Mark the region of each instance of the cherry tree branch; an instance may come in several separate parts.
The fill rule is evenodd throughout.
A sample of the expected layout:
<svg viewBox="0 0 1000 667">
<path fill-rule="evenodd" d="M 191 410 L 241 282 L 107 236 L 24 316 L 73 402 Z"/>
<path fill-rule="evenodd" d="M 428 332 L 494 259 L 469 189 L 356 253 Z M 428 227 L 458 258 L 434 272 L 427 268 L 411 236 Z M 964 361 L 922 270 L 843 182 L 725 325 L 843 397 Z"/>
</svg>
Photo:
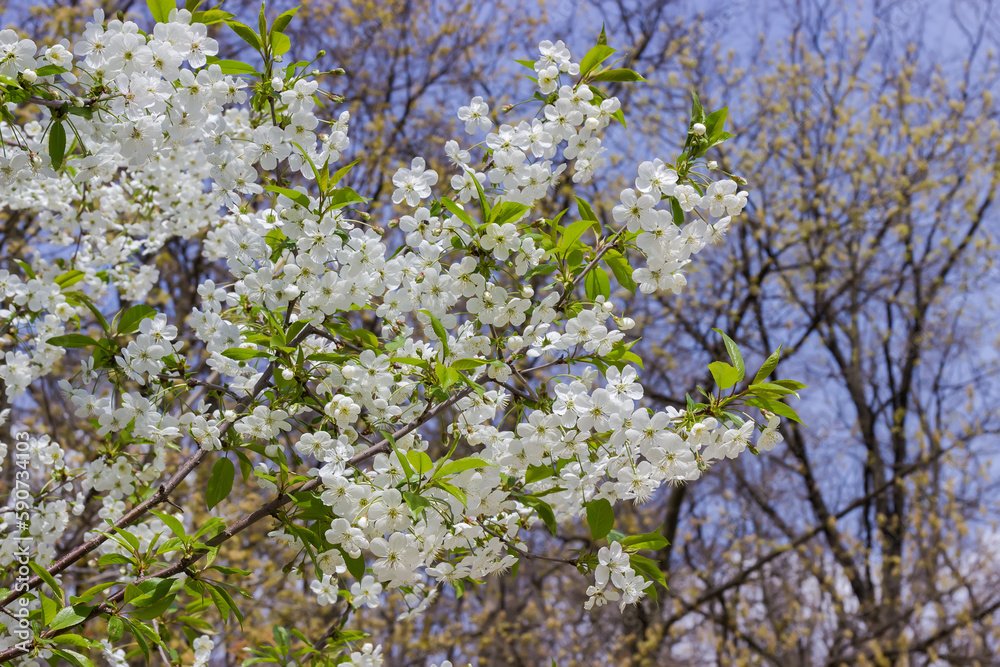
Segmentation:
<svg viewBox="0 0 1000 667">
<path fill-rule="evenodd" d="M 52 575 L 58 574 L 83 558 L 109 539 L 110 534 L 137 521 L 152 509 L 166 501 L 168 497 L 183 481 L 186 477 L 200 465 L 207 455 L 208 451 L 200 448 L 189 457 L 166 483 L 160 486 L 154 494 L 128 512 L 114 524 L 112 530 L 108 533 L 98 535 L 70 551 L 47 568 L 48 573 Z M 244 409 L 267 388 L 273 375 L 276 361 L 272 361 L 268 365 L 250 393 L 237 403 L 237 412 Z M 0 609 L 4 609 L 24 594 L 38 587 L 44 581 L 37 575 L 28 580 L 26 588 L 20 588 L 8 594 L 0 603 Z M 306 326 L 292 342 L 293 345 L 303 341 L 311 332 L 311 328 Z M 222 422 L 218 428 L 221 436 L 233 425 L 229 420 Z"/>
</svg>

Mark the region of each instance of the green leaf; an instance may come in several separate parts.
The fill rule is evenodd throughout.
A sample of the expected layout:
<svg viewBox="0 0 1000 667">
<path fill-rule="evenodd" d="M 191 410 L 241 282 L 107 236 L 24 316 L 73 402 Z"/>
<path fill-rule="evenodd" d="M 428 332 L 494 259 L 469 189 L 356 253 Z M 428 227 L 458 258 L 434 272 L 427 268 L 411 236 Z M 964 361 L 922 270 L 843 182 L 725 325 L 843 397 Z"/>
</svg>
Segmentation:
<svg viewBox="0 0 1000 667">
<path fill-rule="evenodd" d="M 305 194 L 298 191 L 273 185 L 267 185 L 265 190 L 286 196 L 286 197 L 306 208 L 310 206 L 309 197 Z"/>
<path fill-rule="evenodd" d="M 54 600 L 43 594 L 40 595 L 41 601 L 42 621 L 43 625 L 49 624 L 62 607 L 62 605 Z"/>
<path fill-rule="evenodd" d="M 574 197 L 577 204 L 580 217 L 584 220 L 598 221 L 599 220 L 590 205 L 584 200 L 578 197 Z"/>
<path fill-rule="evenodd" d="M 444 207 L 450 211 L 453 215 L 473 229 L 477 229 L 477 226 L 467 212 L 456 203 L 448 198 L 442 198 L 441 202 Z"/>
<path fill-rule="evenodd" d="M 131 621 L 124 621 L 128 624 L 129 631 L 133 636 L 143 654 L 147 664 L 149 663 L 150 654 L 148 642 L 142 632 L 136 627 L 141 625 L 141 623 L 137 621 L 134 625 Z"/>
<path fill-rule="evenodd" d="M 57 169 L 61 167 L 65 153 L 66 143 L 66 136 L 65 129 L 61 121 L 55 121 L 49 131 L 49 151 L 52 168 Z"/>
<path fill-rule="evenodd" d="M 301 6 L 297 6 L 284 12 L 277 17 L 274 21 L 271 28 L 272 37 L 274 33 L 280 33 L 284 31 L 290 23 Z"/>
<path fill-rule="evenodd" d="M 150 513 L 159 518 L 171 531 L 174 535 L 182 540 L 186 539 L 186 533 L 180 520 L 168 514 L 154 510 L 150 510 Z"/>
<path fill-rule="evenodd" d="M 95 667 L 94 663 L 87 657 L 77 652 L 67 649 L 60 649 L 54 648 L 49 650 L 51 650 L 53 654 L 57 655 L 76 667 Z"/>
<path fill-rule="evenodd" d="M 112 616 L 109 620 L 109 638 L 112 642 L 119 641 L 122 637 L 124 633 L 124 624 L 121 618 L 117 616 Z"/>
<path fill-rule="evenodd" d="M 367 203 L 366 199 L 360 195 L 350 187 L 344 187 L 332 191 L 327 201 L 331 209 L 337 209 L 360 203 Z"/>
<path fill-rule="evenodd" d="M 76 634 L 69 633 L 55 636 L 51 640 L 53 643 L 64 644 L 87 648 L 91 647 L 94 642 Z"/>
<path fill-rule="evenodd" d="M 227 590 L 221 586 L 216 589 L 226 600 L 230 608 L 242 627 L 244 620 L 244 616 Z"/>
<path fill-rule="evenodd" d="M 748 388 L 751 392 L 765 398 L 770 398 L 764 394 L 771 394 L 776 398 L 786 395 L 793 395 L 797 398 L 800 398 L 796 390 L 781 385 L 776 383 L 767 383 L 751 384 Z"/>
<path fill-rule="evenodd" d="M 127 530 L 123 529 L 119 529 L 116 534 L 110 536 L 117 541 L 133 551 L 137 553 L 140 549 L 140 541 L 136 536 Z"/>
<path fill-rule="evenodd" d="M 729 388 L 736 384 L 739 380 L 739 371 L 731 365 L 724 362 L 717 361 L 709 364 L 708 367 L 718 388 L 724 390 Z"/>
<path fill-rule="evenodd" d="M 736 136 L 737 135 L 724 131 L 722 131 L 712 138 L 711 143 L 713 146 L 724 142 Z"/>
<path fill-rule="evenodd" d="M 250 575 L 251 571 L 240 568 L 222 566 L 218 565 L 213 565 L 208 569 L 212 569 L 226 575 L 237 575 L 245 577 Z"/>
<path fill-rule="evenodd" d="M 451 368 L 461 371 L 466 370 L 471 370 L 490 363 L 490 361 L 485 359 L 468 359 L 457 359 L 451 366 Z"/>
<path fill-rule="evenodd" d="M 587 522 L 590 529 L 592 538 L 596 541 L 602 539 L 608 535 L 614 526 L 615 518 L 613 508 L 610 502 L 607 499 L 601 498 L 586 503 L 586 510 Z"/>
<path fill-rule="evenodd" d="M 595 266 L 587 275 L 585 279 L 585 290 L 588 298 L 595 301 L 598 296 L 602 295 L 606 298 L 610 297 L 610 281 L 606 271 L 598 266 Z"/>
<path fill-rule="evenodd" d="M 261 2 L 258 17 L 258 25 L 259 35 L 263 37 L 267 32 L 267 23 L 266 19 L 265 10 L 266 0 L 261 0 Z"/>
<path fill-rule="evenodd" d="M 588 219 L 584 219 L 568 226 L 564 231 L 557 247 L 559 254 L 563 254 L 567 251 L 593 226 L 596 234 L 600 234 L 600 227 L 596 220 Z"/>
<path fill-rule="evenodd" d="M 553 511 L 550 505 L 543 501 L 533 496 L 524 496 L 521 499 L 524 504 L 534 509 L 540 518 L 547 527 L 552 535 L 555 536 L 557 532 L 557 525 Z"/>
<path fill-rule="evenodd" d="M 598 82 L 643 82 L 647 80 L 633 70 L 627 69 L 610 69 L 602 71 L 591 77 L 591 81 Z"/>
<path fill-rule="evenodd" d="M 630 351 L 626 351 L 621 355 L 620 360 L 625 362 L 632 363 L 639 367 L 640 369 L 644 369 L 644 365 L 642 359 L 635 353 Z"/>
<path fill-rule="evenodd" d="M 241 61 L 228 59 L 209 59 L 208 64 L 219 64 L 222 74 L 231 75 L 248 75 L 255 76 L 259 74 L 255 67 Z"/>
<path fill-rule="evenodd" d="M 68 348 L 82 348 L 97 345 L 98 341 L 88 336 L 80 334 L 68 334 L 66 335 L 53 337 L 46 340 L 46 343 L 53 346 Z"/>
<path fill-rule="evenodd" d="M 75 269 L 67 271 L 56 278 L 54 282 L 62 289 L 73 285 L 81 281 L 86 276 L 85 272 Z"/>
<path fill-rule="evenodd" d="M 57 630 L 77 625 L 86 619 L 90 614 L 92 607 L 80 604 L 64 608 L 57 613 L 49 628 L 51 630 Z"/>
<path fill-rule="evenodd" d="M 407 459 L 398 449 L 396 445 L 395 440 L 389 432 L 382 431 L 382 434 L 389 443 L 393 451 L 400 463 L 402 467 L 407 480 L 414 478 L 414 472 Z"/>
<path fill-rule="evenodd" d="M 226 357 L 235 360 L 245 360 L 258 357 L 264 357 L 268 356 L 267 352 L 261 350 L 244 348 L 230 348 L 221 353 Z"/>
<path fill-rule="evenodd" d="M 227 595 L 218 587 L 209 585 L 208 590 L 210 595 L 223 620 L 224 623 L 228 623 L 229 613 L 231 609 Z"/>
<path fill-rule="evenodd" d="M 728 108 L 724 107 L 709 114 L 705 121 L 706 129 L 706 134 L 711 144 L 723 131 L 724 125 L 726 121 L 728 113 Z"/>
<path fill-rule="evenodd" d="M 140 609 L 128 612 L 131 618 L 141 620 L 153 620 L 163 615 L 169 608 L 175 600 L 176 595 L 167 595 L 167 596 L 155 602 L 149 604 Z"/>
<path fill-rule="evenodd" d="M 540 465 L 538 466 L 529 466 L 525 475 L 525 484 L 530 484 L 555 475 L 558 473 L 551 467 L 546 465 Z"/>
<path fill-rule="evenodd" d="M 29 561 L 28 565 L 46 584 L 55 596 L 60 605 L 64 604 L 66 599 L 66 595 L 60 586 L 58 581 L 43 567 L 37 563 Z"/>
<path fill-rule="evenodd" d="M 691 123 L 704 123 L 706 118 L 704 109 L 696 93 L 692 90 L 692 100 Z"/>
<path fill-rule="evenodd" d="M 448 336 L 447 331 L 439 319 L 428 310 L 425 309 L 420 311 L 422 313 L 426 315 L 430 318 L 433 330 L 438 338 L 441 342 L 443 347 L 444 357 L 447 357 L 449 353 L 448 344 Z"/>
<path fill-rule="evenodd" d="M 423 510 L 431 506 L 429 501 L 418 494 L 408 490 L 404 490 L 402 493 L 404 499 L 414 514 L 418 515 Z"/>
<path fill-rule="evenodd" d="M 282 654 L 287 654 L 290 649 L 290 639 L 288 631 L 283 627 L 279 625 L 274 625 L 272 629 L 272 634 L 274 638 L 276 646 L 280 649 Z"/>
<path fill-rule="evenodd" d="M 213 466 L 207 488 L 206 499 L 208 508 L 211 509 L 228 496 L 232 490 L 235 474 L 235 467 L 231 460 L 227 458 L 220 458 Z"/>
<path fill-rule="evenodd" d="M 175 0 L 147 0 L 147 5 L 151 13 L 154 20 L 158 23 L 167 23 L 170 11 L 176 8 Z"/>
<path fill-rule="evenodd" d="M 83 305 L 90 310 L 106 334 L 110 334 L 110 327 L 107 321 L 101 312 L 94 305 L 88 296 L 82 292 L 76 291 L 63 293 L 69 303 L 73 305 Z M 17 261 L 18 265 L 24 263 Z"/>
<path fill-rule="evenodd" d="M 779 401 L 757 397 L 745 400 L 745 405 L 766 410 L 777 415 L 790 419 L 800 424 L 805 425 L 793 409 Z"/>
<path fill-rule="evenodd" d="M 223 519 L 219 517 L 211 517 L 195 534 L 193 539 L 197 539 L 205 535 L 206 539 L 212 537 L 224 527 L 225 523 Z"/>
<path fill-rule="evenodd" d="M 781 349 L 781 345 L 779 345 L 778 349 L 769 356 L 765 361 L 763 365 L 754 378 L 753 384 L 757 384 L 771 374 L 779 362 Z"/>
<path fill-rule="evenodd" d="M 28 279 L 36 279 L 36 275 L 29 264 L 21 260 L 15 260 L 15 262 L 25 273 Z"/>
<path fill-rule="evenodd" d="M 29 561 L 29 567 L 45 582 L 61 604 L 65 601 L 65 595 L 57 581 L 47 570 L 36 563 L 32 561 Z"/>
<path fill-rule="evenodd" d="M 124 335 L 132 333 L 138 329 L 141 321 L 145 319 L 155 317 L 157 313 L 155 309 L 147 305 L 141 304 L 131 307 L 122 314 L 117 327 L 117 331 L 118 335 Z"/>
<path fill-rule="evenodd" d="M 659 566 L 655 561 L 637 554 L 631 554 L 629 558 L 631 567 L 637 571 L 643 574 L 647 580 L 651 580 L 667 588 L 667 584 L 664 575 Z M 652 588 L 647 588 L 646 591 L 650 592 Z"/>
<path fill-rule="evenodd" d="M 520 219 L 529 209 L 529 206 L 516 202 L 503 202 L 493 209 L 490 218 L 488 222 L 500 225 L 513 222 Z"/>
<path fill-rule="evenodd" d="M 50 64 L 40 67 L 36 71 L 36 75 L 40 77 L 50 76 L 69 71 L 65 68 Z"/>
<path fill-rule="evenodd" d="M 669 541 L 658 533 L 646 533 L 625 537 L 621 541 L 623 547 L 631 547 L 637 549 L 643 549 L 656 551 L 669 545 Z"/>
<path fill-rule="evenodd" d="M 329 177 L 328 186 L 332 187 L 338 184 L 349 171 L 362 160 L 357 159 L 349 164 L 340 168 Z"/>
<path fill-rule="evenodd" d="M 466 508 L 468 504 L 465 492 L 450 484 L 441 480 L 436 480 L 433 485 L 434 486 L 442 489 L 458 499 Z"/>
<path fill-rule="evenodd" d="M 311 319 L 301 319 L 290 324 L 286 332 L 286 337 L 287 341 L 293 341 L 309 323 Z"/>
<path fill-rule="evenodd" d="M 349 572 L 353 576 L 359 581 L 363 578 L 366 569 L 363 554 L 360 555 L 355 559 L 341 549 L 344 560 Z"/>
<path fill-rule="evenodd" d="M 258 52 L 262 52 L 263 48 L 259 35 L 248 26 L 235 20 L 224 21 L 237 35 Z"/>
<path fill-rule="evenodd" d="M 580 63 L 580 78 L 585 77 L 604 61 L 617 51 L 605 44 L 598 44 L 591 48 Z"/>
<path fill-rule="evenodd" d="M 775 384 L 788 389 L 797 390 L 803 389 L 809 386 L 800 382 L 792 380 L 774 380 L 772 384 Z"/>
<path fill-rule="evenodd" d="M 134 599 L 140 597 L 144 594 L 142 590 L 139 587 L 132 583 L 128 583 L 125 590 L 124 601 L 127 605 L 129 603 Z"/>
<path fill-rule="evenodd" d="M 483 188 L 473 169 L 463 165 L 464 169 L 470 173 L 471 180 L 476 188 L 483 220 L 485 221 L 490 218 L 491 208 L 492 208 L 487 199 Z"/>
<path fill-rule="evenodd" d="M 461 381 L 462 376 L 460 371 L 440 363 L 435 365 L 435 374 L 442 389 L 446 389 L 456 383 Z"/>
<path fill-rule="evenodd" d="M 604 256 L 603 261 L 611 270 L 619 284 L 633 294 L 635 294 L 637 289 L 637 285 L 632 276 L 633 271 L 626 258 L 615 251 L 608 251 Z"/>
<path fill-rule="evenodd" d="M 435 479 L 462 472 L 466 470 L 490 467 L 496 465 L 479 457 L 472 456 L 448 462 L 439 468 L 434 475 Z"/>
<path fill-rule="evenodd" d="M 745 375 L 745 365 L 742 356 L 736 343 L 727 335 L 718 328 L 712 329 L 722 336 L 728 353 L 733 365 L 738 373 L 737 381 L 741 381 Z"/>
<path fill-rule="evenodd" d="M 192 15 L 192 23 L 200 23 L 208 25 L 214 24 L 234 18 L 234 14 L 218 9 L 212 9 L 210 10 L 194 12 Z"/>
<path fill-rule="evenodd" d="M 390 360 L 396 363 L 415 366 L 420 368 L 429 369 L 429 362 L 420 358 L 412 357 L 394 357 Z"/>
<path fill-rule="evenodd" d="M 101 556 L 98 560 L 98 566 L 102 567 L 113 564 L 134 565 L 136 562 L 132 559 L 117 553 L 109 553 Z"/>
<path fill-rule="evenodd" d="M 93 115 L 93 109 L 90 107 L 84 107 L 70 106 L 67 111 L 68 114 L 76 115 L 88 119 L 92 119 Z"/>
<path fill-rule="evenodd" d="M 428 455 L 424 452 L 415 450 L 407 452 L 406 456 L 413 469 L 418 475 L 422 475 L 427 472 L 433 469 L 433 463 Z"/>
</svg>

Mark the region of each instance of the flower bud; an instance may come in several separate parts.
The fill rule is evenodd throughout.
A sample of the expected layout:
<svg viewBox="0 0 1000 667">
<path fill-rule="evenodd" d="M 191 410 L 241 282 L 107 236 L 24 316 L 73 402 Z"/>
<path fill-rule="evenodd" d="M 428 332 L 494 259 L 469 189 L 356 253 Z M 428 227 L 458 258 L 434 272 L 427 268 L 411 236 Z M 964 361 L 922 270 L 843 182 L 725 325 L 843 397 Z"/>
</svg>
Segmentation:
<svg viewBox="0 0 1000 667">
<path fill-rule="evenodd" d="M 521 294 L 522 298 L 531 299 L 534 295 L 534 289 L 530 285 L 526 285 L 521 289 Z"/>
<path fill-rule="evenodd" d="M 290 381 L 294 379 L 295 375 L 293 370 L 288 368 L 282 369 L 282 378 L 286 381 Z"/>
<path fill-rule="evenodd" d="M 718 162 L 713 160 L 708 162 L 707 166 L 709 170 L 714 170 L 718 168 Z"/>
<path fill-rule="evenodd" d="M 22 78 L 29 83 L 34 83 L 38 77 L 36 71 L 32 69 L 25 69 L 21 74 Z"/>
<path fill-rule="evenodd" d="M 692 131 L 695 135 L 700 136 L 704 135 L 706 133 L 707 129 L 705 125 L 701 123 L 695 123 L 692 127 Z"/>
<path fill-rule="evenodd" d="M 281 55 L 275 55 L 274 58 L 274 62 L 279 63 L 283 61 L 283 56 Z"/>
<path fill-rule="evenodd" d="M 271 82 L 272 89 L 277 92 L 281 92 L 284 88 L 284 82 L 282 78 L 278 77 L 274 77 Z"/>
</svg>

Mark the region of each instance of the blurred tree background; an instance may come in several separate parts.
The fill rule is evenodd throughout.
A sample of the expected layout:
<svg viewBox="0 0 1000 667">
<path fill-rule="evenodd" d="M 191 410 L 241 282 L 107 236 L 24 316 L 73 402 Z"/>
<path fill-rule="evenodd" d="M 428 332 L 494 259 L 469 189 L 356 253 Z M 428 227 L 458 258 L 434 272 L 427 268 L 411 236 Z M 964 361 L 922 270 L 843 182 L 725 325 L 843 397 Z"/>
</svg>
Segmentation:
<svg viewBox="0 0 1000 667">
<path fill-rule="evenodd" d="M 325 100 L 331 116 L 351 110 L 351 152 L 363 152 L 374 169 L 351 172 L 352 186 L 367 197 L 379 197 L 397 167 L 419 153 L 444 166 L 444 139 L 462 134 L 453 110 L 476 94 L 493 101 L 494 118 L 522 92 L 499 87 L 524 72 L 512 59 L 532 57 L 538 40 L 564 38 L 577 59 L 602 26 L 649 83 L 622 91 L 629 124 L 642 128 L 641 138 L 612 143 L 611 167 L 592 186 L 591 202 L 605 218 L 641 160 L 673 157 L 692 89 L 711 106 L 727 105 L 736 137 L 715 156 L 721 167 L 748 179 L 751 205 L 723 242 L 694 262 L 684 297 L 616 295 L 635 311 L 651 401 L 674 406 L 710 380 L 701 369 L 726 353 L 710 329 L 718 326 L 761 359 L 781 343 L 779 374 L 811 384 L 797 407 L 808 428 L 786 423 L 775 451 L 719 464 L 698 483 L 666 489 L 627 518 L 636 532 L 661 530 L 672 544 L 657 555 L 671 588 L 633 608 L 584 611 L 584 580 L 570 567 L 542 560 L 522 561 L 517 578 L 495 578 L 461 594 L 445 589 L 422 615 L 409 615 L 402 599 L 362 615 L 362 626 L 382 642 L 388 665 L 423 665 L 444 659 L 481 665 L 671 665 L 996 665 L 1000 651 L 1000 516 L 998 336 L 1000 129 L 997 100 L 1000 11 L 990 0 L 901 2 L 568 0 L 549 3 L 416 0 L 307 0 L 293 25 L 294 57 L 308 60 L 325 49 L 317 68 L 346 70 L 324 84 L 346 101 Z M 248 533 L 224 558 L 257 574 L 245 632 L 231 624 L 215 663 L 239 665 L 245 647 L 270 638 L 271 626 L 293 618 L 318 643 L 343 610 L 317 606 L 306 582 L 281 573 L 288 558 L 260 533 Z M 4 23 L 34 37 L 77 34 L 98 3 L 66 0 L 0 2 Z M 181 315 L 192 308 L 180 296 L 217 270 L 201 262 L 198 237 L 169 248 L 176 270 L 160 274 L 163 303 Z M 97 437 L 72 420 L 54 385 L 33 395 L 49 419 L 36 427 L 63 439 Z M 0 210 L 0 254 L 11 258 L 32 239 L 32 222 Z M 584 526 L 565 544 L 539 532 L 533 551 L 556 554 L 588 544 Z M 104 10 L 144 17 L 144 3 L 107 1 Z M 256 0 L 226 0 L 221 7 L 243 16 L 257 12 Z M 224 517 L 255 507 L 256 497 L 216 507 Z M 235 36 L 216 29 L 216 38 L 236 47 Z M 551 212 L 571 206 L 557 197 Z"/>
</svg>

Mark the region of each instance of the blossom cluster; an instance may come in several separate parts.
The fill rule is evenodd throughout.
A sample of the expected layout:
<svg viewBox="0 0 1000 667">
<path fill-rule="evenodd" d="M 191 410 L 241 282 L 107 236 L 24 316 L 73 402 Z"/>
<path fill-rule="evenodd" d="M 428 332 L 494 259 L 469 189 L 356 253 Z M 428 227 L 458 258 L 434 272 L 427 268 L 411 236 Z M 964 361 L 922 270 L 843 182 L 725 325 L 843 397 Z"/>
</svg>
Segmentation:
<svg viewBox="0 0 1000 667">
<path fill-rule="evenodd" d="M 579 520 L 597 500 L 646 502 L 662 484 L 695 480 L 715 460 L 735 457 L 752 445 L 755 423 L 702 415 L 696 410 L 652 410 L 642 404 L 644 390 L 629 351 L 633 323 L 601 265 L 614 258 L 641 293 L 684 289 L 684 267 L 741 212 L 748 198 L 731 178 L 717 179 L 657 160 L 644 161 L 610 213 L 616 226 L 605 231 L 596 217 L 582 220 L 599 238 L 592 248 L 552 218 L 537 226 L 532 215 L 560 182 L 587 183 L 607 164 L 603 135 L 621 114 L 620 100 L 600 93 L 593 71 L 583 71 L 563 43 L 542 42 L 532 71 L 542 103 L 536 117 L 499 124 L 481 96 L 457 110 L 467 135 L 486 134 L 477 144 L 451 139 L 444 146 L 450 178 L 440 178 L 429 155 L 415 157 L 392 177 L 397 218 L 381 227 L 358 212 L 365 198 L 329 182 L 328 166 L 340 162 L 350 147 L 348 112 L 330 120 L 317 117 L 317 82 L 288 66 L 254 87 L 215 60 L 219 44 L 183 9 L 148 33 L 97 11 L 80 39 L 44 49 L 0 31 L 0 74 L 32 93 L 42 112 L 29 122 L 0 122 L 0 172 L 7 210 L 33 215 L 46 242 L 22 263 L 23 274 L 0 270 L 0 318 L 5 324 L 4 391 L 15 406 L 27 406 L 30 386 L 44 376 L 75 369 L 59 383 L 81 421 L 94 424 L 71 448 L 41 436 L 30 443 L 32 468 L 61 482 L 38 492 L 29 529 L 40 545 L 35 561 L 48 566 L 71 520 L 94 505 L 101 520 L 116 522 L 172 474 L 176 454 L 247 459 L 264 495 L 309 479 L 328 516 L 279 524 L 269 535 L 297 556 L 291 577 L 308 577 L 319 606 L 346 596 L 354 607 L 376 607 L 395 589 L 415 615 L 448 586 L 506 571 L 528 550 L 524 532 L 544 519 Z M 196 288 L 199 300 L 184 320 L 142 305 L 101 321 L 90 317 L 103 303 L 144 303 L 162 280 L 153 258 L 177 239 L 198 241 L 203 261 L 228 270 L 227 280 L 205 279 Z M 597 552 L 587 608 L 621 598 L 621 607 L 638 602 L 652 582 L 630 566 L 630 554 L 617 540 Z M 147 515 L 128 529 L 136 541 L 104 540 L 88 559 L 149 551 L 189 518 Z M 444 405 L 455 415 L 436 443 L 418 427 Z M 349 656 L 354 665 L 381 664 L 380 648 L 367 645 Z M 0 538 L 0 567 L 12 566 L 18 532 Z M 771 416 L 754 449 L 770 449 L 781 437 Z M 205 664 L 215 644 L 203 636 L 193 642 L 195 665 Z M 357 313 L 368 310 L 378 319 L 375 332 L 363 328 Z M 65 358 L 67 348 L 93 348 L 83 359 Z M 435 461 L 442 446 L 468 454 Z M 122 660 L 110 643 L 103 648 L 113 664 Z M 57 139 L 71 126 L 71 150 Z M 3 635 L 0 650 L 15 647 L 15 637 Z M 694 217 L 679 220 L 672 204 Z M 84 536 L 99 540 L 104 524 Z"/>
</svg>

